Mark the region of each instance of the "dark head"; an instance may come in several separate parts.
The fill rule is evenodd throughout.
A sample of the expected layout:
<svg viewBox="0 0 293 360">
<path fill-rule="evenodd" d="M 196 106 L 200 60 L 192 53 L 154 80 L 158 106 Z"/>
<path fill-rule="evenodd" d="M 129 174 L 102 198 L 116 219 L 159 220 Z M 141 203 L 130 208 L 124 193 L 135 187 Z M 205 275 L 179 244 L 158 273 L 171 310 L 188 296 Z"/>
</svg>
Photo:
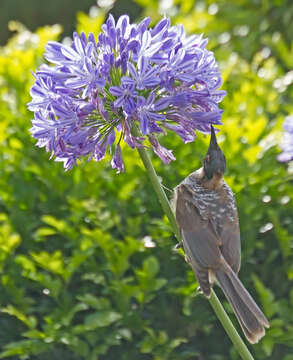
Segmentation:
<svg viewBox="0 0 293 360">
<path fill-rule="evenodd" d="M 205 156 L 203 164 L 205 173 L 208 179 L 211 179 L 216 173 L 219 177 L 223 175 L 226 169 L 226 160 L 224 155 L 222 151 L 218 145 L 214 129 L 212 125 L 211 126 L 211 136 L 210 143 L 206 156 Z"/>
</svg>

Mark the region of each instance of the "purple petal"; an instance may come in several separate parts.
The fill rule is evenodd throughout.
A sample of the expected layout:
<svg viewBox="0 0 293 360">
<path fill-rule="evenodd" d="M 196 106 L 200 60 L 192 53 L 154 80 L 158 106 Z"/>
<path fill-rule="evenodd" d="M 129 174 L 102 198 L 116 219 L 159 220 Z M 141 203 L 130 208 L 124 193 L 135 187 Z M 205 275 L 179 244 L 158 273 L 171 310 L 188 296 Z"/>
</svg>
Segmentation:
<svg viewBox="0 0 293 360">
<path fill-rule="evenodd" d="M 125 85 L 132 86 L 136 85 L 135 84 L 135 81 L 131 78 L 128 76 L 123 76 L 121 79 L 121 83 Z"/>
<path fill-rule="evenodd" d="M 128 64 L 128 69 L 130 73 L 130 75 L 134 78 L 136 78 L 137 77 L 137 73 L 135 68 L 133 64 L 129 63 Z"/>
<path fill-rule="evenodd" d="M 279 161 L 286 162 L 293 160 L 293 116 L 287 116 L 285 119 L 283 126 L 284 132 L 281 144 L 280 144 L 283 151 L 278 157 L 277 157 Z"/>
<path fill-rule="evenodd" d="M 115 137 L 115 132 L 113 129 L 108 136 L 107 139 L 107 144 L 110 146 L 114 143 L 116 135 Z"/>
<path fill-rule="evenodd" d="M 119 87 L 117 86 L 113 86 L 109 88 L 109 91 L 112 95 L 117 96 L 121 96 L 123 94 L 123 90 Z"/>
<path fill-rule="evenodd" d="M 165 109 L 168 108 L 171 103 L 171 99 L 173 99 L 170 97 L 163 97 L 161 98 L 157 101 L 154 103 L 154 110 L 156 111 L 160 111 Z"/>
<path fill-rule="evenodd" d="M 149 62 L 148 58 L 144 57 L 146 56 L 141 56 L 138 60 L 138 61 L 137 65 L 140 72 L 141 73 L 143 73 L 147 71 L 148 66 Z"/>
<path fill-rule="evenodd" d="M 124 166 L 122 156 L 121 148 L 119 144 L 117 146 L 116 144 L 115 152 L 111 162 L 111 165 L 113 169 L 116 168 L 117 170 L 117 174 L 124 172 Z"/>
<path fill-rule="evenodd" d="M 140 129 L 142 134 L 144 135 L 148 134 L 149 131 L 148 126 L 148 119 L 146 115 L 144 114 L 143 113 L 140 117 Z"/>
<path fill-rule="evenodd" d="M 151 145 L 152 143 L 153 149 L 154 151 L 157 156 L 161 158 L 163 162 L 167 164 L 170 163 L 171 160 L 176 160 L 176 159 L 172 153 L 172 151 L 167 149 L 161 145 L 160 145 L 158 141 L 155 137 L 150 135 L 149 138 Z"/>
<path fill-rule="evenodd" d="M 180 125 L 176 125 L 165 123 L 163 126 L 168 129 L 175 132 L 175 133 L 181 137 L 184 143 L 188 143 L 194 141 L 195 137 L 194 131 L 190 132 L 186 130 Z"/>
<path fill-rule="evenodd" d="M 104 158 L 107 146 L 107 142 L 106 141 L 102 141 L 104 142 L 98 143 L 96 144 L 94 152 L 94 157 L 96 161 L 99 161 L 103 159 Z"/>
</svg>

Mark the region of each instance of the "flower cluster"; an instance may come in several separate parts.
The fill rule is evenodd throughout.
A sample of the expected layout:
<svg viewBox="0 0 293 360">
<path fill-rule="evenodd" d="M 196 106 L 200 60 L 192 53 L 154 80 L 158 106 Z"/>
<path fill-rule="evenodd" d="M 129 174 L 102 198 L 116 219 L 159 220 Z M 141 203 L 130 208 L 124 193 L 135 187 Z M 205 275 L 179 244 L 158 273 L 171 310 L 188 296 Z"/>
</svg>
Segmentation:
<svg viewBox="0 0 293 360">
<path fill-rule="evenodd" d="M 166 164 L 175 158 L 171 151 L 161 146 L 156 136 L 170 130 L 176 132 L 185 143 L 195 140 L 195 130 L 210 132 L 210 124 L 221 124 L 222 110 L 218 109 L 218 104 L 225 95 L 224 91 L 218 90 L 222 81 L 213 53 L 206 49 L 207 39 L 197 35 L 187 36 L 182 25 L 170 26 L 170 19 L 164 18 L 153 28 L 149 28 L 150 19 L 146 18 L 138 24 L 130 24 L 128 16 L 121 16 L 115 24 L 114 17 L 110 15 L 96 40 L 93 34 L 74 34 L 71 46 L 56 42 L 49 42 L 46 47 L 45 57 L 53 66 L 43 65 L 36 71 L 34 84 L 31 89 L 32 100 L 28 105 L 29 109 L 34 112 L 32 135 L 38 140 L 37 145 L 56 155 L 56 161 L 63 161 L 67 171 L 83 156 L 99 161 L 104 157 L 108 146 L 112 159 L 111 165 L 119 172 L 124 170 L 120 144 L 123 139 L 131 148 L 142 146 L 146 137 L 156 153 Z M 141 137 L 133 136 L 133 129 L 136 125 L 140 129 Z"/>
<path fill-rule="evenodd" d="M 287 162 L 293 160 L 293 116 L 288 116 L 285 120 L 283 125 L 284 131 L 282 142 L 282 148 L 283 152 L 278 156 L 278 160 L 283 162 Z"/>
</svg>

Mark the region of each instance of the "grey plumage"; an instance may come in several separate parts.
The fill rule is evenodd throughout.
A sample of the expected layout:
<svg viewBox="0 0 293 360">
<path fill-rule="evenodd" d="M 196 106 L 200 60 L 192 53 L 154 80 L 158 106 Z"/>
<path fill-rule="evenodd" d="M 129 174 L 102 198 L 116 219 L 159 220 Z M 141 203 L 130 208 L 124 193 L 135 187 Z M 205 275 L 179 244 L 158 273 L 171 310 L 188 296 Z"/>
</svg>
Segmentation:
<svg viewBox="0 0 293 360">
<path fill-rule="evenodd" d="M 232 307 L 247 339 L 252 343 L 258 342 L 265 334 L 265 327 L 269 327 L 269 322 L 247 291 L 237 276 L 241 262 L 241 255 L 240 234 L 236 202 L 232 191 L 222 177 L 225 166 L 223 165 L 224 155 L 218 157 L 215 168 L 211 156 L 215 156 L 210 152 L 211 144 L 206 159 L 209 163 L 204 163 L 204 167 L 191 174 L 180 183 L 175 189 L 175 204 L 176 218 L 182 237 L 183 245 L 187 260 L 190 264 L 195 274 L 201 289 L 206 296 L 210 296 L 211 288 L 214 281 L 219 284 Z M 212 150 L 221 151 L 217 144 Z M 219 171 L 219 158 L 223 164 Z M 209 176 L 207 176 L 206 169 L 209 165 Z M 211 142 L 215 140 L 215 135 Z"/>
</svg>

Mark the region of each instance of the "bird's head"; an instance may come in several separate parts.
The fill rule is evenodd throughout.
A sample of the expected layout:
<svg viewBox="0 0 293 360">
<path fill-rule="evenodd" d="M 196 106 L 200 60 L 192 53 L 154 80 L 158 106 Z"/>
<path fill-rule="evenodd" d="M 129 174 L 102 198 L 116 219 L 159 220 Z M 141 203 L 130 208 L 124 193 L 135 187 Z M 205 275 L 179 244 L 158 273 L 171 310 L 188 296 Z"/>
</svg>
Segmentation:
<svg viewBox="0 0 293 360">
<path fill-rule="evenodd" d="M 208 179 L 212 179 L 214 175 L 218 176 L 219 177 L 223 176 L 224 173 L 226 169 L 226 160 L 224 155 L 222 151 L 218 145 L 214 129 L 212 125 L 211 126 L 211 133 L 210 144 L 206 155 L 203 162 L 203 165 L 205 173 Z"/>
</svg>

